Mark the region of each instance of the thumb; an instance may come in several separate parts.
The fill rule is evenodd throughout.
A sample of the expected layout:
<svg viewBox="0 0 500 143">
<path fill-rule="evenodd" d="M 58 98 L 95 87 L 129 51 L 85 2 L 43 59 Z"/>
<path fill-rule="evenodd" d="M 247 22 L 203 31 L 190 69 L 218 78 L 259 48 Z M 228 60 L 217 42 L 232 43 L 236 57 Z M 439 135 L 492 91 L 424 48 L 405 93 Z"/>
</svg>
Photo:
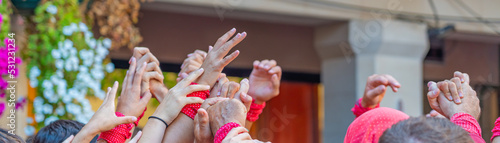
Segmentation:
<svg viewBox="0 0 500 143">
<path fill-rule="evenodd" d="M 208 114 L 206 110 L 202 108 L 201 108 L 197 110 L 199 111 L 198 112 L 197 116 L 199 117 L 197 122 L 198 122 L 200 128 L 205 129 L 203 128 L 208 128 L 209 126 L 209 119 Z"/>
<path fill-rule="evenodd" d="M 198 97 L 186 97 L 184 100 L 185 105 L 189 104 L 202 103 L 204 102 L 204 100 Z"/>
<path fill-rule="evenodd" d="M 253 98 L 247 94 L 243 93 L 241 93 L 240 98 L 241 96 L 241 100 L 245 106 L 247 110 L 247 113 L 250 109 L 250 108 Z"/>
<path fill-rule="evenodd" d="M 118 125 L 132 123 L 136 121 L 137 121 L 137 117 L 133 116 L 126 116 L 122 117 L 117 117 L 115 124 L 116 122 Z"/>
</svg>

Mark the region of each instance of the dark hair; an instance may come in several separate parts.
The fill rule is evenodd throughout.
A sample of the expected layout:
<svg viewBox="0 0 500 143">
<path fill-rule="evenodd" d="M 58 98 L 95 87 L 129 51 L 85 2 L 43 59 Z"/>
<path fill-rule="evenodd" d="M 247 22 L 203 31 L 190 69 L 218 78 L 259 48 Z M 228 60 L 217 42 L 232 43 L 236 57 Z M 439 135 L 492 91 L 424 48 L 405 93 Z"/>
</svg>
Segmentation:
<svg viewBox="0 0 500 143">
<path fill-rule="evenodd" d="M 387 129 L 379 139 L 379 143 L 407 142 L 408 143 L 457 143 L 472 143 L 473 141 L 468 132 L 461 127 L 451 122 L 445 118 L 425 117 L 412 117 L 406 120 L 401 121 L 391 126 L 391 128 Z"/>
<path fill-rule="evenodd" d="M 7 143 L 25 143 L 23 139 L 18 136 L 14 134 L 9 133 L 7 130 L 0 128 L 0 142 Z"/>
<path fill-rule="evenodd" d="M 33 143 L 59 143 L 63 141 L 72 135 L 76 135 L 83 127 L 85 124 L 81 123 L 77 121 L 69 120 L 57 120 L 44 127 L 39 131 L 38 132 L 33 139 Z M 96 136 L 95 138 L 90 142 L 95 142 L 96 140 Z"/>
</svg>

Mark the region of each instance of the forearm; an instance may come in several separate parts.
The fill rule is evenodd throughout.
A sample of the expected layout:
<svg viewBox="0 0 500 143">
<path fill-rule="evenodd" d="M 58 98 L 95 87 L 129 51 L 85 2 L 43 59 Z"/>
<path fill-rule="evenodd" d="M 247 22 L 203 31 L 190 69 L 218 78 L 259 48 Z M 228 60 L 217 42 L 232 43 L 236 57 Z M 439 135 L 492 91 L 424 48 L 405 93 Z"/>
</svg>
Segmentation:
<svg viewBox="0 0 500 143">
<path fill-rule="evenodd" d="M 188 116 L 184 114 L 179 114 L 179 115 L 166 130 L 163 139 L 164 142 L 168 141 L 169 142 L 194 142 L 194 121 Z"/>
<path fill-rule="evenodd" d="M 253 122 L 246 120 L 245 124 L 245 128 L 249 130 L 250 130 L 254 122 Z"/>
<path fill-rule="evenodd" d="M 139 141 L 139 143 L 158 143 L 162 141 L 164 133 L 165 133 L 166 126 L 161 120 L 150 118 L 142 130 L 143 134 Z"/>
<path fill-rule="evenodd" d="M 99 132 L 94 130 L 96 129 L 95 128 L 87 126 L 84 126 L 75 136 L 72 142 L 85 143 L 89 143 Z"/>
</svg>

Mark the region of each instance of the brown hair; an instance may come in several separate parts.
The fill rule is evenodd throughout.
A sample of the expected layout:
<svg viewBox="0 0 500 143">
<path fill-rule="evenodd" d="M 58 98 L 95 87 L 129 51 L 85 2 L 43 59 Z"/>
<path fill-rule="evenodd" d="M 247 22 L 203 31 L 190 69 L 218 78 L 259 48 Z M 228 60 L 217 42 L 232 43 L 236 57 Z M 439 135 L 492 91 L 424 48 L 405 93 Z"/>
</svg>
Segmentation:
<svg viewBox="0 0 500 143">
<path fill-rule="evenodd" d="M 378 143 L 408 142 L 407 143 L 457 143 L 472 143 L 473 141 L 470 136 L 468 132 L 461 127 L 451 122 L 445 118 L 425 117 L 412 117 L 406 120 L 401 121 L 395 124 L 390 128 L 386 130 L 380 138 Z"/>
</svg>

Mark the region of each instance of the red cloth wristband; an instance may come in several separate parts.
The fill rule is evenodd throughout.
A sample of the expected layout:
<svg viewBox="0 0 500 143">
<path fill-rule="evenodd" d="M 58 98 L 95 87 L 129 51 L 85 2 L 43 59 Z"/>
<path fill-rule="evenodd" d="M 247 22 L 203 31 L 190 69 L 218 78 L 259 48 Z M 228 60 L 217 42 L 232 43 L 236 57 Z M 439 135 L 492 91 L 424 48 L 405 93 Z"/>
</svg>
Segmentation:
<svg viewBox="0 0 500 143">
<path fill-rule="evenodd" d="M 491 132 L 492 132 L 492 136 L 490 140 L 491 142 L 495 137 L 500 136 L 500 117 L 498 118 L 497 118 L 494 124 L 495 124 L 495 125 Z"/>
<path fill-rule="evenodd" d="M 98 136 L 98 141 L 99 139 L 103 139 L 105 140 L 109 143 L 124 143 L 127 139 L 131 137 L 132 133 L 131 135 L 130 131 L 134 126 L 134 124 L 130 123 L 128 124 L 122 124 L 112 129 L 101 133 L 99 137 Z M 122 117 L 124 116 L 123 114 L 119 112 L 115 112 L 115 113 L 118 117 Z"/>
<path fill-rule="evenodd" d="M 242 126 L 234 122 L 230 122 L 224 125 L 220 128 L 217 131 L 214 137 L 214 143 L 221 143 L 222 141 L 233 128 L 234 128 Z"/>
<path fill-rule="evenodd" d="M 197 110 L 199 109 L 201 105 L 200 103 L 195 103 L 197 104 L 188 104 L 186 105 L 182 108 L 181 112 L 188 116 L 194 120 L 195 115 L 197 114 Z M 207 91 L 200 91 L 194 92 L 192 93 L 187 95 L 187 97 L 198 97 L 204 100 L 210 95 L 209 90 L 205 90 Z M 194 82 L 189 85 L 197 85 L 197 83 L 194 83 Z"/>
<path fill-rule="evenodd" d="M 374 109 L 380 107 L 380 104 L 377 104 L 376 107 L 372 108 L 366 108 L 362 106 L 361 101 L 362 103 L 362 98 L 358 99 L 358 100 L 355 105 L 351 110 L 356 117 L 358 117 L 364 113 L 372 109 Z"/>
<path fill-rule="evenodd" d="M 248 111 L 246 119 L 251 122 L 255 122 L 259 117 L 259 116 L 262 112 L 266 104 L 264 101 L 263 104 L 256 104 L 254 99 L 253 102 L 251 104 L 249 111 Z"/>
</svg>

